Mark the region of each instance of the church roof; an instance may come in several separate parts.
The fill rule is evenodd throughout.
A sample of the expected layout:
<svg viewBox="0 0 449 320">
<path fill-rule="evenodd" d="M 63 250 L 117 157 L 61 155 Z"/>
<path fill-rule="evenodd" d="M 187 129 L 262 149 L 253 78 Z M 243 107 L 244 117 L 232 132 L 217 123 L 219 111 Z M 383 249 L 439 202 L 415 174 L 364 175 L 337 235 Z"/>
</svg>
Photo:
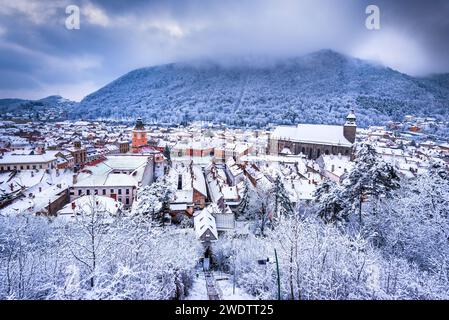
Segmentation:
<svg viewBox="0 0 449 320">
<path fill-rule="evenodd" d="M 352 147 L 352 143 L 344 137 L 344 133 L 343 126 L 327 125 L 305 124 L 300 124 L 297 126 L 279 126 L 272 132 L 272 137 L 281 140 L 290 140 L 296 142 L 330 145 L 349 147 Z"/>
<path fill-rule="evenodd" d="M 134 129 L 137 130 L 144 130 L 145 128 L 143 122 L 141 118 L 139 118 L 136 120 L 136 124 Z"/>
</svg>

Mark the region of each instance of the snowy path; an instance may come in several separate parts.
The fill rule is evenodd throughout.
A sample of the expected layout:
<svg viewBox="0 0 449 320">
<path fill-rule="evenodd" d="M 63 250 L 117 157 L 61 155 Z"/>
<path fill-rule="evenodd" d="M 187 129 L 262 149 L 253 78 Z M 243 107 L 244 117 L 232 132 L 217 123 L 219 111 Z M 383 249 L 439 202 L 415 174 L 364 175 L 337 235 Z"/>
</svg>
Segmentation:
<svg viewBox="0 0 449 320">
<path fill-rule="evenodd" d="M 220 293 L 220 300 L 255 300 L 256 298 L 245 292 L 240 288 L 236 286 L 234 291 L 232 280 L 232 276 L 224 273 L 218 273 L 214 272 L 213 275 L 215 279 L 215 283 L 219 286 L 218 290 Z M 186 300 L 209 300 L 206 282 L 206 278 L 204 273 L 200 271 L 191 288 L 189 294 L 186 298 Z"/>
<path fill-rule="evenodd" d="M 204 274 L 205 274 L 207 293 L 210 301 L 211 300 L 220 300 L 220 295 L 218 285 L 215 280 L 213 273 L 209 271 L 205 271 Z"/>
</svg>

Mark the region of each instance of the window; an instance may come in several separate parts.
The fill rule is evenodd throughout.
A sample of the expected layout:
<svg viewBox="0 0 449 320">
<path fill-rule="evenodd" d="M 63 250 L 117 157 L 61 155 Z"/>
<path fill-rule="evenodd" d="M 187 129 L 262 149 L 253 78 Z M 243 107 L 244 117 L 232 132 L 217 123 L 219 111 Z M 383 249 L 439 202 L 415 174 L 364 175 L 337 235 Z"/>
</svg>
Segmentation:
<svg viewBox="0 0 449 320">
<path fill-rule="evenodd" d="M 28 166 L 27 164 L 27 170 L 31 169 L 30 168 L 29 164 Z"/>
<path fill-rule="evenodd" d="M 36 165 L 33 165 L 32 168 L 35 169 L 36 169 Z"/>
<path fill-rule="evenodd" d="M 90 191 L 89 188 L 86 192 L 87 195 L 90 195 Z"/>
<path fill-rule="evenodd" d="M 110 189 L 110 193 L 113 194 L 114 193 L 114 189 Z"/>
<path fill-rule="evenodd" d="M 81 196 L 82 192 L 82 190 L 78 190 L 78 196 Z"/>
<path fill-rule="evenodd" d="M 128 197 L 127 199 L 126 197 L 126 205 L 129 205 L 129 201 L 130 202 Z"/>
<path fill-rule="evenodd" d="M 127 189 L 126 190 L 126 195 L 129 195 L 129 191 L 131 190 Z"/>
<path fill-rule="evenodd" d="M 103 189 L 102 191 L 102 195 L 106 195 L 106 189 Z"/>
<path fill-rule="evenodd" d="M 98 195 L 98 189 L 95 189 L 94 192 L 95 195 Z"/>
<path fill-rule="evenodd" d="M 122 193 L 122 189 L 118 189 L 118 194 L 121 195 Z"/>
<path fill-rule="evenodd" d="M 23 165 L 19 167 L 21 168 L 19 169 L 24 170 L 24 166 Z"/>
</svg>

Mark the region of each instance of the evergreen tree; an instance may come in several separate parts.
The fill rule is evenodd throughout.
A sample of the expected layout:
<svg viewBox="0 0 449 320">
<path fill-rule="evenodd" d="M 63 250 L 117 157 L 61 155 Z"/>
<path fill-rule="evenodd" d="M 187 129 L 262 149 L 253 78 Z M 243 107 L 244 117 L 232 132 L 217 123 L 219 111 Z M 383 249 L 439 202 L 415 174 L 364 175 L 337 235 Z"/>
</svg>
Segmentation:
<svg viewBox="0 0 449 320">
<path fill-rule="evenodd" d="M 317 212 L 321 219 L 327 223 L 347 220 L 347 212 L 343 210 L 344 208 L 344 199 L 342 199 L 343 192 L 341 188 L 335 183 L 329 180 L 325 180 L 318 186 L 315 192 L 315 201 L 317 204 Z"/>
<path fill-rule="evenodd" d="M 171 161 L 171 152 L 170 147 L 166 143 L 163 153 L 164 157 L 166 158 L 170 165 Z"/>
<path fill-rule="evenodd" d="M 173 195 L 173 191 L 168 187 L 166 183 L 162 182 L 155 182 L 149 186 L 145 186 L 138 192 L 138 196 L 137 200 L 133 204 L 132 213 L 135 215 L 149 215 L 153 220 L 157 221 L 162 222 L 164 215 L 169 209 L 169 203 Z"/>
<path fill-rule="evenodd" d="M 344 206 L 346 210 L 352 210 L 356 208 L 359 218 L 359 222 L 362 223 L 362 206 L 364 201 L 371 197 L 373 201 L 379 201 L 382 197 L 386 197 L 390 196 L 392 191 L 399 188 L 399 178 L 395 170 L 391 165 L 384 162 L 378 157 L 373 146 L 366 144 L 362 144 L 356 155 L 354 168 L 349 173 L 342 183 L 343 191 L 341 197 L 345 202 Z"/>
<path fill-rule="evenodd" d="M 274 204 L 274 213 L 276 218 L 280 218 L 282 216 L 286 215 L 290 215 L 294 213 L 294 208 L 287 191 L 280 176 L 281 175 L 277 175 L 274 184 L 273 188 Z"/>
<path fill-rule="evenodd" d="M 236 213 L 237 215 L 237 217 L 245 215 L 246 212 L 248 207 L 249 201 L 249 187 L 250 189 L 249 181 L 250 180 L 246 179 L 244 181 L 244 189 L 242 197 L 237 209 Z"/>
</svg>

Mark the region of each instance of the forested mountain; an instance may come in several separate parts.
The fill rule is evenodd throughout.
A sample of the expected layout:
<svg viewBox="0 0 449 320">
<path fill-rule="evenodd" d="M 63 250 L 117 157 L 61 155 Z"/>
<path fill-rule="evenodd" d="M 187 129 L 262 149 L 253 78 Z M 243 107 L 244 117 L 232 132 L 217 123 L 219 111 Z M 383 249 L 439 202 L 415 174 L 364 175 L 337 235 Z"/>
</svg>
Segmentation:
<svg viewBox="0 0 449 320">
<path fill-rule="evenodd" d="M 330 50 L 323 50 L 305 56 L 262 63 L 251 63 L 239 62 L 226 64 L 207 61 L 170 64 L 134 70 L 84 98 L 71 115 L 74 118 L 96 118 L 133 119 L 138 115 L 143 117 L 146 122 L 163 122 L 176 123 L 193 120 L 206 120 L 236 125 L 258 126 L 273 123 L 291 124 L 300 122 L 317 123 L 342 123 L 349 109 L 353 108 L 357 111 L 359 125 L 382 124 L 389 120 L 398 120 L 408 114 L 431 116 L 446 120 L 449 112 L 449 75 L 439 75 L 423 78 L 415 78 L 380 65 L 340 54 Z"/>
<path fill-rule="evenodd" d="M 78 103 L 69 100 L 57 95 L 49 96 L 45 98 L 37 100 L 13 99 L 0 99 L 0 113 L 2 118 L 26 118 L 34 120 L 43 119 L 48 120 L 48 117 L 52 117 L 52 119 L 64 119 Z"/>
</svg>

